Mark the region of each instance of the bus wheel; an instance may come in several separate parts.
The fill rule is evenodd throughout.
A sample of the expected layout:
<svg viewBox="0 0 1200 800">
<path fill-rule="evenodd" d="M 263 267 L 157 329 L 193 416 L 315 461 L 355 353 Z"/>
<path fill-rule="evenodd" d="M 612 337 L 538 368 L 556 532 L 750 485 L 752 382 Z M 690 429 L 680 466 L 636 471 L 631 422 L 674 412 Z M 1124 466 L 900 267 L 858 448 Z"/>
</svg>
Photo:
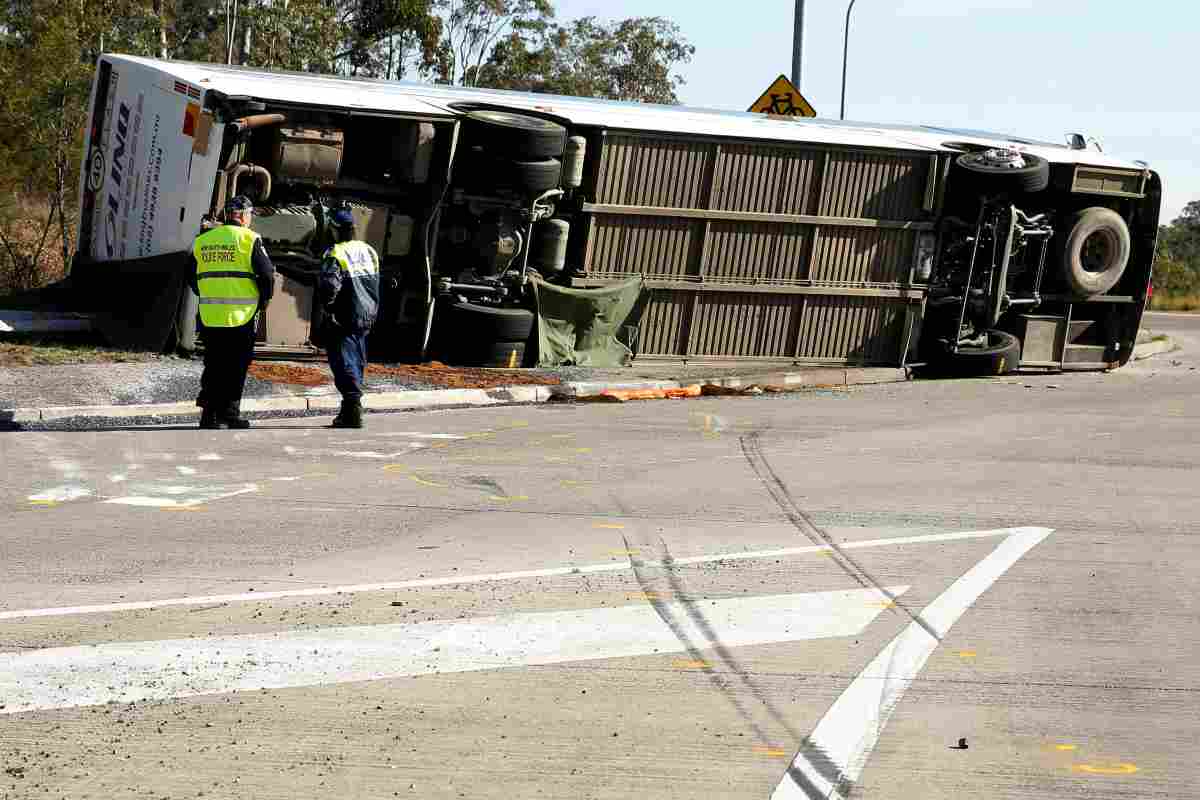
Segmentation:
<svg viewBox="0 0 1200 800">
<path fill-rule="evenodd" d="M 1014 371 L 1020 366 L 1021 342 L 1014 336 L 1006 332 L 994 329 L 986 331 L 987 345 L 983 347 L 964 347 L 955 352 L 945 353 L 943 364 L 945 371 L 956 376 L 971 377 L 981 377 L 1007 374 Z"/>
<path fill-rule="evenodd" d="M 1119 214 L 1107 208 L 1091 207 L 1075 215 L 1072 227 L 1062 247 L 1060 264 L 1065 279 L 1073 292 L 1084 297 L 1103 294 L 1113 287 L 1124 274 L 1131 252 L 1131 238 L 1127 224 Z"/>
<path fill-rule="evenodd" d="M 1049 163 L 1039 156 L 1010 149 L 994 148 L 978 152 L 966 153 L 956 157 L 956 164 L 973 178 L 975 185 L 983 194 L 1039 192 L 1049 185 Z"/>
<path fill-rule="evenodd" d="M 498 184 L 509 184 L 519 189 L 527 195 L 536 196 L 559 186 L 562 172 L 561 163 L 554 158 L 538 161 L 514 161 L 506 162 L 497 160 L 491 173 Z"/>
<path fill-rule="evenodd" d="M 534 161 L 560 157 L 564 152 L 567 136 L 566 127 L 542 118 L 507 112 L 487 110 L 468 111 L 464 117 L 464 125 L 470 136 L 470 142 L 483 147 L 492 154 L 518 160 Z"/>
</svg>

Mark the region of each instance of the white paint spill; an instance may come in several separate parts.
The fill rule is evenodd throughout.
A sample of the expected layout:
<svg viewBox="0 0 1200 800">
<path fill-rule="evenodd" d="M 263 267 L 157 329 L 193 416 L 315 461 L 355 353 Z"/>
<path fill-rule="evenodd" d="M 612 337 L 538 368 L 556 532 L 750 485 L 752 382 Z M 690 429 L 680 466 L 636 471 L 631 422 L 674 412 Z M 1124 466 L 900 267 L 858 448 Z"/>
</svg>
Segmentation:
<svg viewBox="0 0 1200 800">
<path fill-rule="evenodd" d="M 146 493 L 105 500 L 104 503 L 142 507 L 172 508 L 185 507 L 192 507 L 218 500 L 258 491 L 258 484 L 244 484 L 236 487 L 226 486 L 194 487 L 188 486 L 137 487 Z"/>
<path fill-rule="evenodd" d="M 452 673 L 681 652 L 685 647 L 649 603 L 619 607 L 513 614 L 472 619 L 286 631 L 279 633 L 141 642 L 125 642 L 0 654 L 0 695 L 7 703 L 1 714 L 276 688 L 313 686 L 438 673 Z M 690 610 L 679 603 L 670 603 L 687 639 L 701 643 L 714 638 L 731 647 L 858 635 L 882 611 L 877 590 L 855 590 L 734 598 L 701 602 Z M 698 609 L 708 625 L 702 629 L 691 617 Z M 902 595 L 908 586 L 888 588 L 893 595 Z"/>
<path fill-rule="evenodd" d="M 186 466 L 177 466 L 176 469 L 181 475 L 188 476 L 192 476 L 197 474 L 197 470 L 194 468 Z"/>
<path fill-rule="evenodd" d="M 86 487 L 69 485 L 50 488 L 28 497 L 30 502 L 67 502 L 92 496 L 94 492 Z"/>
<path fill-rule="evenodd" d="M 843 800 L 849 793 L 845 789 L 857 782 L 890 716 L 940 642 L 958 620 L 1017 561 L 1053 531 L 1045 528 L 1019 528 L 920 612 L 919 616 L 888 644 L 852 682 L 821 719 L 772 794 L 772 800 Z"/>
<path fill-rule="evenodd" d="M 277 599 L 317 597 L 449 586 L 458 586 L 505 581 L 629 571 L 633 568 L 630 561 L 623 560 L 580 565 L 497 573 L 433 577 L 383 583 L 331 586 L 263 592 L 217 595 L 190 596 L 152 600 L 66 607 L 0 611 L 0 620 L 124 612 L 157 608 L 268 601 Z M 1024 529 L 1011 529 L 919 535 L 854 541 L 841 544 L 841 549 L 861 549 L 916 544 L 925 544 L 1009 536 Z M 674 559 L 671 565 L 712 564 L 733 561 L 787 557 L 827 552 L 829 547 L 811 545 L 782 549 L 709 554 Z M 650 569 L 663 566 L 662 561 L 645 560 L 641 563 Z M 339 512 L 345 509 L 313 507 L 310 512 Z"/>
<path fill-rule="evenodd" d="M 218 454 L 214 453 L 208 453 L 206 454 L 201 454 L 197 456 L 197 461 L 219 461 L 223 460 L 222 456 Z"/>
</svg>

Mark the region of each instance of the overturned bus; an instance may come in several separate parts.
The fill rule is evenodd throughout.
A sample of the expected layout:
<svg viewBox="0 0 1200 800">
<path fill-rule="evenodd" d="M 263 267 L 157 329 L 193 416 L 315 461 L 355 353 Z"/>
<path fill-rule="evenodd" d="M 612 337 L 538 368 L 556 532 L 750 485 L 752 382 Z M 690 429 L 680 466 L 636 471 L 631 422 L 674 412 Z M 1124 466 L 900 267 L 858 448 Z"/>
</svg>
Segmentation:
<svg viewBox="0 0 1200 800">
<path fill-rule="evenodd" d="M 1161 197 L 1160 177 L 1144 164 L 1110 157 L 1077 136 L 1065 146 L 972 131 L 861 124 L 289 73 L 105 54 L 97 65 L 81 186 L 81 215 L 74 281 L 107 288 L 129 335 L 152 347 L 192 346 L 197 302 L 182 275 L 191 241 L 236 192 L 256 202 L 255 224 L 280 272 L 278 297 L 259 324 L 263 347 L 305 347 L 314 324 L 311 279 L 328 240 L 325 219 L 334 206 L 350 207 L 363 237 L 381 254 L 384 279 L 383 313 L 371 337 L 372 349 L 399 360 L 434 356 L 459 364 L 516 366 L 654 359 L 881 365 L 929 364 L 976 374 L 998 374 L 1018 368 L 1108 369 L 1129 360 L 1149 288 Z"/>
</svg>

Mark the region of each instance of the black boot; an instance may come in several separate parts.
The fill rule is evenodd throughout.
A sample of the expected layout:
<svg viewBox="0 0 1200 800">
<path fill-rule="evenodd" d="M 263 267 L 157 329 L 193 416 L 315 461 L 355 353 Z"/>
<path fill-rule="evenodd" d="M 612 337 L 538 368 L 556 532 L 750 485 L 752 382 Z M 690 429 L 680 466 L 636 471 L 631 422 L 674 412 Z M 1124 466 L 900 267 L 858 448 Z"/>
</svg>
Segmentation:
<svg viewBox="0 0 1200 800">
<path fill-rule="evenodd" d="M 221 416 L 219 421 L 225 427 L 236 430 L 247 429 L 251 427 L 251 423 L 240 416 L 240 404 L 235 403 L 226 408 L 226 413 Z"/>
<path fill-rule="evenodd" d="M 331 427 L 336 428 L 345 428 L 360 429 L 364 427 L 363 418 L 363 410 L 360 399 L 355 399 L 351 400 L 343 399 L 338 415 L 334 419 Z"/>
<path fill-rule="evenodd" d="M 199 429 L 212 430 L 218 430 L 224 427 L 213 411 L 206 408 L 203 409 L 199 424 Z"/>
</svg>

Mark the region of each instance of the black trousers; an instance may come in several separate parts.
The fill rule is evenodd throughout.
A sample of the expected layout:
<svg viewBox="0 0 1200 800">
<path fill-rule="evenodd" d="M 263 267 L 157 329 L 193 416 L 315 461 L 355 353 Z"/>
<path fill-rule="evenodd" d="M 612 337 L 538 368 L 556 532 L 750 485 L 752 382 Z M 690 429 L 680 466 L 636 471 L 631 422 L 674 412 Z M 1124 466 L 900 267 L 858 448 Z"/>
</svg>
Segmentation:
<svg viewBox="0 0 1200 800">
<path fill-rule="evenodd" d="M 247 371 L 252 361 L 255 341 L 255 325 L 252 321 L 245 325 L 229 328 L 203 326 L 201 333 L 204 344 L 204 366 L 201 378 L 201 388 L 196 404 L 220 417 L 238 417 Z"/>
</svg>

